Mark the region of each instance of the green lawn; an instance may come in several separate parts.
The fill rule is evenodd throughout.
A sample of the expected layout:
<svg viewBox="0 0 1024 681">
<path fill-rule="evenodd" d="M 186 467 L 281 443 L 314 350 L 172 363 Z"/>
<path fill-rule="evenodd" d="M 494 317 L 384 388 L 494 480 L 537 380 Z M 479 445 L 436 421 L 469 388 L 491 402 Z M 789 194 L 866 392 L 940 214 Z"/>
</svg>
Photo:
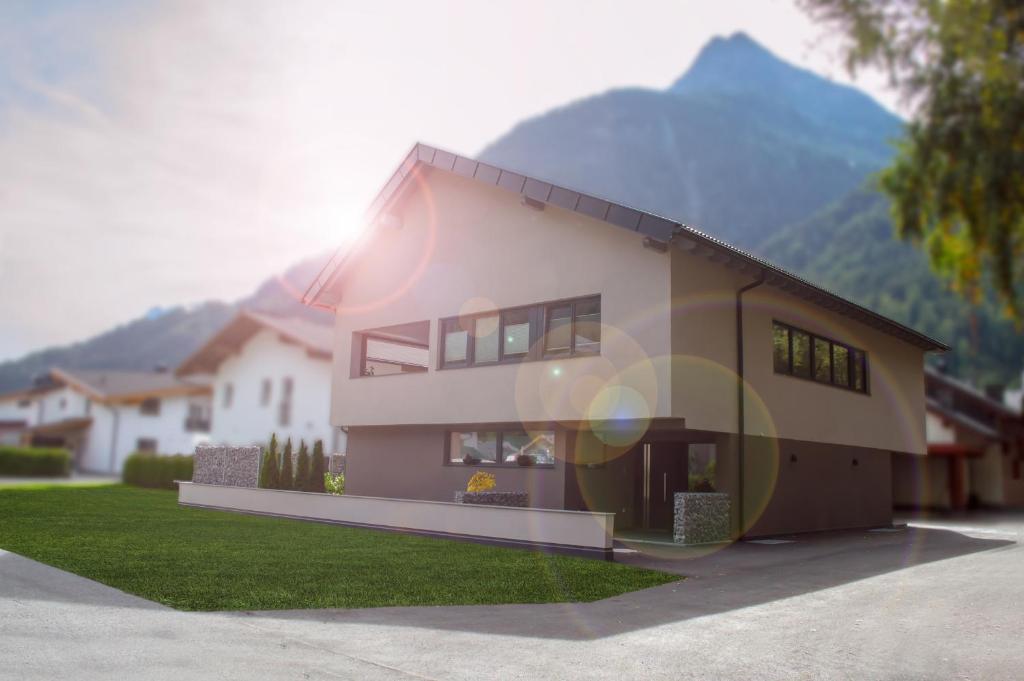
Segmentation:
<svg viewBox="0 0 1024 681">
<path fill-rule="evenodd" d="M 345 527 L 178 507 L 175 492 L 112 485 L 100 487 L 66 487 L 0 488 L 0 548 L 64 569 L 131 593 L 183 610 L 227 610 L 562 602 L 596 600 L 677 580 L 678 576 L 607 562 Z"/>
</svg>

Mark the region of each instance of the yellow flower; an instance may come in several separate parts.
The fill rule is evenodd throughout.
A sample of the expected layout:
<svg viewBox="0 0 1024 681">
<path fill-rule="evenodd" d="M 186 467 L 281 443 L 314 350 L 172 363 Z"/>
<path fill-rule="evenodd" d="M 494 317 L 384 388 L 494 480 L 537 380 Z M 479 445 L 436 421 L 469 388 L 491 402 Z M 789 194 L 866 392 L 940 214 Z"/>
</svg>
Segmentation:
<svg viewBox="0 0 1024 681">
<path fill-rule="evenodd" d="M 470 479 L 467 485 L 467 492 L 484 492 L 494 488 L 496 484 L 494 475 L 483 471 L 477 471 Z"/>
</svg>

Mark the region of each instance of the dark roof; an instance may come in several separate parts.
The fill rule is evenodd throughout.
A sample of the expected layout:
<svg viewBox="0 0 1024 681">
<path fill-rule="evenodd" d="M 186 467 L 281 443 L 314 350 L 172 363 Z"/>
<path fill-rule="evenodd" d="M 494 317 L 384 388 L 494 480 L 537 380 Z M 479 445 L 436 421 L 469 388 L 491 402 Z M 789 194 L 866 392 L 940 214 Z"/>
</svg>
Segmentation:
<svg viewBox="0 0 1024 681">
<path fill-rule="evenodd" d="M 1009 418 L 1018 418 L 1022 416 L 1021 412 L 1008 406 L 1004 402 L 992 398 L 974 386 L 932 367 L 926 366 L 925 373 L 928 380 L 949 387 L 964 397 L 996 413 Z"/>
<path fill-rule="evenodd" d="M 594 196 L 526 175 L 422 144 L 415 144 L 366 211 L 367 223 L 372 227 L 421 168 L 434 168 L 472 179 L 522 195 L 524 199 L 560 207 L 642 234 L 655 241 L 674 244 L 684 250 L 731 268 L 764 276 L 765 282 L 818 305 L 866 324 L 926 350 L 948 351 L 948 345 L 852 302 L 772 264 L 680 222 Z M 329 261 L 305 293 L 303 300 L 306 304 L 330 308 L 338 302 L 326 296 L 341 267 L 354 248 L 343 253 L 339 250 Z M 363 242 L 369 237 L 369 228 L 362 237 Z"/>
<path fill-rule="evenodd" d="M 98 400 L 121 399 L 180 394 L 196 394 L 210 391 L 206 383 L 182 380 L 169 371 L 151 371 L 147 372 L 112 370 L 74 370 L 54 368 L 50 373 L 54 383 L 70 385 Z"/>
<path fill-rule="evenodd" d="M 265 329 L 273 330 L 286 340 L 301 346 L 314 356 L 328 359 L 332 356 L 333 326 L 329 325 L 330 319 L 325 317 L 323 324 L 305 318 L 293 317 L 280 317 L 242 310 L 179 366 L 175 372 L 176 376 L 182 376 L 215 372 L 221 363 L 259 331 Z"/>
<path fill-rule="evenodd" d="M 998 430 L 974 418 L 968 414 L 944 404 L 939 400 L 926 396 L 926 409 L 940 415 L 944 418 L 972 431 L 981 436 L 994 440 L 999 440 L 1001 436 Z"/>
</svg>

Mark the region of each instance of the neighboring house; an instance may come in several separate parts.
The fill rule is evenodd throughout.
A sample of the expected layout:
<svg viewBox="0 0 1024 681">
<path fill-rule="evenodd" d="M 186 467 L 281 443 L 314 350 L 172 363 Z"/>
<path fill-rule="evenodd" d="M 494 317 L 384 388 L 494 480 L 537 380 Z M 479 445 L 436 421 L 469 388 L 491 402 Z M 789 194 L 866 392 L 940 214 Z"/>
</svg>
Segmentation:
<svg viewBox="0 0 1024 681">
<path fill-rule="evenodd" d="M 731 495 L 735 526 L 749 536 L 889 524 L 892 517 L 891 453 L 925 454 L 923 355 L 946 346 L 690 228 L 669 220 L 423 145 L 416 145 L 371 206 L 368 232 L 348 255 L 332 260 L 306 294 L 306 303 L 336 311 L 332 422 L 348 427 L 347 494 L 450 501 L 477 469 L 494 472 L 499 491 L 526 490 L 532 506 L 616 512 L 616 527 L 666 529 L 672 525 L 674 492 L 714 488 Z M 405 359 L 398 370 L 382 371 L 378 359 L 382 347 Z"/>
<path fill-rule="evenodd" d="M 178 367 L 176 374 L 183 378 L 199 375 L 212 375 L 213 397 L 213 422 L 211 436 L 212 442 L 238 445 L 253 444 L 266 445 L 272 433 L 276 433 L 282 446 L 291 437 L 296 448 L 302 439 L 310 445 L 318 438 L 323 441 L 326 454 L 345 452 L 345 433 L 330 425 L 331 357 L 333 330 L 330 317 L 325 315 L 324 324 L 301 318 L 284 318 L 244 311 L 239 313 Z"/>
<path fill-rule="evenodd" d="M 0 395 L 0 445 L 16 445 L 20 443 L 24 430 L 35 423 L 38 412 L 38 408 L 35 399 L 40 391 L 36 389 L 28 389 Z"/>
<path fill-rule="evenodd" d="M 901 454 L 893 457 L 894 503 L 899 507 L 942 509 L 961 509 L 974 506 L 995 507 L 1024 507 L 1024 421 L 1020 412 L 1005 405 L 1000 395 L 990 395 L 930 367 L 926 372 L 926 420 L 927 452 L 923 454 Z"/>
<path fill-rule="evenodd" d="M 168 371 L 139 372 L 112 370 L 73 370 L 54 368 L 37 386 L 15 398 L 27 417 L 16 438 L 23 444 L 64 447 L 71 451 L 75 469 L 91 472 L 119 473 L 128 455 L 136 450 L 165 454 L 191 453 L 196 445 L 206 440 L 209 428 L 210 388 L 204 383 L 180 380 Z M 10 401 L 0 399 L 0 405 Z"/>
</svg>

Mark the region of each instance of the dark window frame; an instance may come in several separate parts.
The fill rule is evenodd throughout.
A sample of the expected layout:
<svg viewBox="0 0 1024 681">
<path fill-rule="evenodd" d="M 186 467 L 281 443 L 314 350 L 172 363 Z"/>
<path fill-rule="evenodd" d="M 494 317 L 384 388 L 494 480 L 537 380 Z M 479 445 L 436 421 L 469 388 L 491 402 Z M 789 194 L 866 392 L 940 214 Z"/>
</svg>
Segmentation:
<svg viewBox="0 0 1024 681">
<path fill-rule="evenodd" d="M 507 433 L 536 432 L 542 431 L 552 433 L 553 439 L 557 442 L 558 432 L 554 427 L 546 427 L 539 429 L 520 426 L 496 425 L 471 425 L 463 428 L 452 427 L 444 431 L 445 440 L 443 465 L 453 467 L 487 469 L 500 468 L 531 469 L 555 469 L 555 463 L 534 463 L 527 466 L 523 466 L 514 461 L 510 462 L 503 462 L 502 457 L 504 446 L 504 438 Z M 451 461 L 452 434 L 464 432 L 496 432 L 496 454 L 498 461 L 491 463 L 482 461 L 475 464 L 467 464 L 461 461 Z"/>
<path fill-rule="evenodd" d="M 136 439 L 136 447 L 135 451 L 139 452 L 156 454 L 159 452 L 158 447 L 158 440 L 155 438 L 145 437 L 141 437 Z M 152 446 L 147 446 L 152 442 Z"/>
<path fill-rule="evenodd" d="M 421 345 L 416 343 L 404 341 L 374 333 L 373 330 L 353 332 L 353 342 L 358 348 L 357 372 L 350 372 L 350 378 L 380 378 L 390 376 L 398 376 L 415 375 L 427 373 L 430 367 L 429 345 Z M 420 369 L 384 374 L 376 374 L 367 372 L 367 359 L 368 343 L 371 339 L 377 341 L 421 349 L 425 349 L 427 353 L 427 363 Z M 398 366 L 415 366 L 379 359 L 371 360 L 383 364 L 392 364 Z"/>
<path fill-rule="evenodd" d="M 771 335 L 772 343 L 771 351 L 772 355 L 771 361 L 774 373 L 859 394 L 870 395 L 869 366 L 870 368 L 869 353 L 862 349 L 778 320 L 773 318 Z M 794 372 L 793 338 L 795 333 L 807 334 L 809 341 L 807 362 L 810 368 L 809 376 L 804 376 Z M 824 382 L 815 378 L 815 348 L 817 340 L 828 344 L 829 364 L 829 380 Z M 775 363 L 775 326 L 787 329 L 788 353 L 786 370 L 780 370 Z M 835 383 L 835 346 L 845 348 L 847 352 L 847 385 Z M 862 359 L 863 387 L 859 389 L 855 386 L 855 379 L 858 354 Z"/>
<path fill-rule="evenodd" d="M 511 307 L 468 315 L 440 318 L 438 325 L 438 343 L 437 370 L 442 370 L 483 367 L 528 362 L 599 356 L 601 344 L 599 327 L 597 346 L 594 350 L 578 350 L 576 344 L 577 304 L 597 301 L 599 313 L 601 309 L 601 294 L 581 296 Z M 476 320 L 498 315 L 498 358 L 494 361 L 476 362 L 475 333 Z M 550 318 L 550 309 L 570 306 L 570 350 L 566 352 L 547 352 L 546 336 Z M 505 348 L 505 337 L 506 319 L 510 314 L 525 311 L 530 324 L 529 345 L 526 352 L 506 355 Z M 446 336 L 450 330 L 467 330 L 467 344 L 465 361 L 445 362 Z"/>
</svg>

